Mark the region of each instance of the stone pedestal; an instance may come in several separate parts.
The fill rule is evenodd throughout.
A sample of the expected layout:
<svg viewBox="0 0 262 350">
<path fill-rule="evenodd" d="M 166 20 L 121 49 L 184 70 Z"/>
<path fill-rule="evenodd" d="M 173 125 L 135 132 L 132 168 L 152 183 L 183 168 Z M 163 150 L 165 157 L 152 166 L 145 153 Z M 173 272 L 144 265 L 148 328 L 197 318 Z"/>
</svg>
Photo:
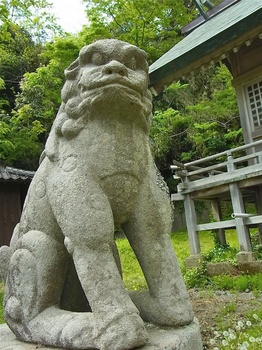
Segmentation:
<svg viewBox="0 0 262 350">
<path fill-rule="evenodd" d="M 166 327 L 162 328 L 147 324 L 147 328 L 149 335 L 149 340 L 148 344 L 138 349 L 145 350 L 201 350 L 203 349 L 202 345 L 200 332 L 199 327 L 197 320 L 189 325 L 176 329 Z M 58 350 L 58 348 L 48 347 L 42 346 L 38 344 L 34 344 L 22 342 L 18 340 L 15 336 L 10 330 L 6 324 L 2 324 L 0 327 L 0 350 Z M 64 349 L 60 348 L 60 350 L 66 350 Z"/>
</svg>

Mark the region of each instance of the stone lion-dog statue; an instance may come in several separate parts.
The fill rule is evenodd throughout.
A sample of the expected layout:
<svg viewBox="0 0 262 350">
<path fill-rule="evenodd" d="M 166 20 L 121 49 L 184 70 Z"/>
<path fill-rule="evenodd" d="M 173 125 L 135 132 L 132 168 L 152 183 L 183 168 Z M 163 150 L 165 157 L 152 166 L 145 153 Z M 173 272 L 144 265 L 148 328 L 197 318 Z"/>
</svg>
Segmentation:
<svg viewBox="0 0 262 350">
<path fill-rule="evenodd" d="M 41 162 L 30 186 L 20 221 L 14 231 L 10 246 L 1 248 L 5 261 L 9 259 L 4 301 L 4 311 L 5 319 L 10 328 L 20 340 L 53 346 L 74 349 L 126 350 L 145 345 L 149 341 L 144 321 L 159 325 L 177 327 L 192 323 L 193 312 L 181 273 L 170 241 L 171 223 L 171 204 L 165 188 L 159 182 L 159 177 L 150 150 L 149 134 L 152 112 L 151 94 L 148 89 L 148 65 L 145 52 L 130 44 L 112 39 L 98 41 L 81 49 L 79 56 L 65 71 L 66 81 L 62 91 L 62 103 L 48 138 Z M 121 274 L 121 265 L 114 238 L 114 229 L 116 225 L 121 227 L 135 253 L 146 279 L 148 290 L 130 293 L 125 289 Z"/>
</svg>

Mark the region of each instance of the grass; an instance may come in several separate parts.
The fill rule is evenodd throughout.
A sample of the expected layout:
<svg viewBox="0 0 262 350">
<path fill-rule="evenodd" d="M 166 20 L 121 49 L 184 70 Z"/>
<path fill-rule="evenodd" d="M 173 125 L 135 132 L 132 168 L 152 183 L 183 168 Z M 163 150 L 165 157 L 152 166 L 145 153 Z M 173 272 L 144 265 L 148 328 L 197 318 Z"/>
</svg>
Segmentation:
<svg viewBox="0 0 262 350">
<path fill-rule="evenodd" d="M 221 349 L 228 350 L 232 349 L 239 350 L 262 350 L 262 345 L 261 329 L 262 321 L 262 308 L 261 303 L 256 310 L 252 309 L 252 304 L 250 307 L 251 311 L 246 311 L 236 314 L 237 305 L 233 302 L 231 302 L 221 309 L 216 318 L 217 327 L 213 328 L 211 335 L 208 340 L 207 349 L 217 350 Z"/>
<path fill-rule="evenodd" d="M 146 288 L 146 282 L 140 267 L 137 261 L 134 253 L 127 240 L 123 238 L 117 239 L 117 244 L 121 260 L 123 272 L 123 278 L 126 288 L 130 290 L 138 290 Z M 211 282 L 211 278 L 207 279 L 203 271 L 198 269 L 186 270 L 184 265 L 184 261 L 190 254 L 188 239 L 186 232 L 182 231 L 176 233 L 171 236 L 171 241 L 176 253 L 178 261 L 188 287 L 193 287 L 195 286 L 200 287 L 199 283 L 206 287 L 206 282 Z M 227 242 L 231 249 L 216 249 L 213 236 L 211 232 L 202 232 L 200 235 L 200 239 L 201 253 L 212 261 L 231 260 L 235 259 L 235 255 L 237 250 L 238 244 L 236 232 L 233 230 L 227 232 Z M 223 289 L 226 282 L 222 277 Z"/>
</svg>

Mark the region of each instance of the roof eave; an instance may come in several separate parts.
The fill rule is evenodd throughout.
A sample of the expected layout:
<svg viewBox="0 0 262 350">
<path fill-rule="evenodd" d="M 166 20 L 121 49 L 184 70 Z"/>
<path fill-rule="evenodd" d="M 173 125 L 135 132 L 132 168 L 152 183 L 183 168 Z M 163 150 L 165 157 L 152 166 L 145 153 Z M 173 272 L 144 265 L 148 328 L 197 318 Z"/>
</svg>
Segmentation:
<svg viewBox="0 0 262 350">
<path fill-rule="evenodd" d="M 247 37 L 251 32 L 253 36 L 259 35 L 257 34 L 262 31 L 262 9 L 260 8 L 254 13 L 229 27 L 215 36 L 195 47 L 191 50 L 178 57 L 159 68 L 149 74 L 150 80 L 150 86 L 154 88 L 158 94 L 160 92 L 164 89 L 164 86 L 169 84 L 178 79 L 192 70 L 192 66 L 194 63 L 194 69 L 200 68 L 203 63 L 203 56 L 207 56 L 213 55 L 215 59 L 217 55 L 216 53 L 223 47 L 227 45 L 232 48 L 236 46 L 235 43 L 236 39 L 243 37 Z M 255 32 L 251 30 L 256 28 Z"/>
</svg>

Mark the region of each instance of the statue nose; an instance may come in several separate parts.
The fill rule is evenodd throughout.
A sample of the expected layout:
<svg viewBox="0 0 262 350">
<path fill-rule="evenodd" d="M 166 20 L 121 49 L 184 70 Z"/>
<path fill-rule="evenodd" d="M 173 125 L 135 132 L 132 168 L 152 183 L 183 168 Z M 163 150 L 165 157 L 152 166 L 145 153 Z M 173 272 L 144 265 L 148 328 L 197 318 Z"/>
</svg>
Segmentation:
<svg viewBox="0 0 262 350">
<path fill-rule="evenodd" d="M 128 76 L 128 72 L 126 66 L 119 62 L 114 60 L 112 60 L 104 66 L 102 71 L 102 75 L 106 75 L 117 74 L 123 76 Z"/>
</svg>

